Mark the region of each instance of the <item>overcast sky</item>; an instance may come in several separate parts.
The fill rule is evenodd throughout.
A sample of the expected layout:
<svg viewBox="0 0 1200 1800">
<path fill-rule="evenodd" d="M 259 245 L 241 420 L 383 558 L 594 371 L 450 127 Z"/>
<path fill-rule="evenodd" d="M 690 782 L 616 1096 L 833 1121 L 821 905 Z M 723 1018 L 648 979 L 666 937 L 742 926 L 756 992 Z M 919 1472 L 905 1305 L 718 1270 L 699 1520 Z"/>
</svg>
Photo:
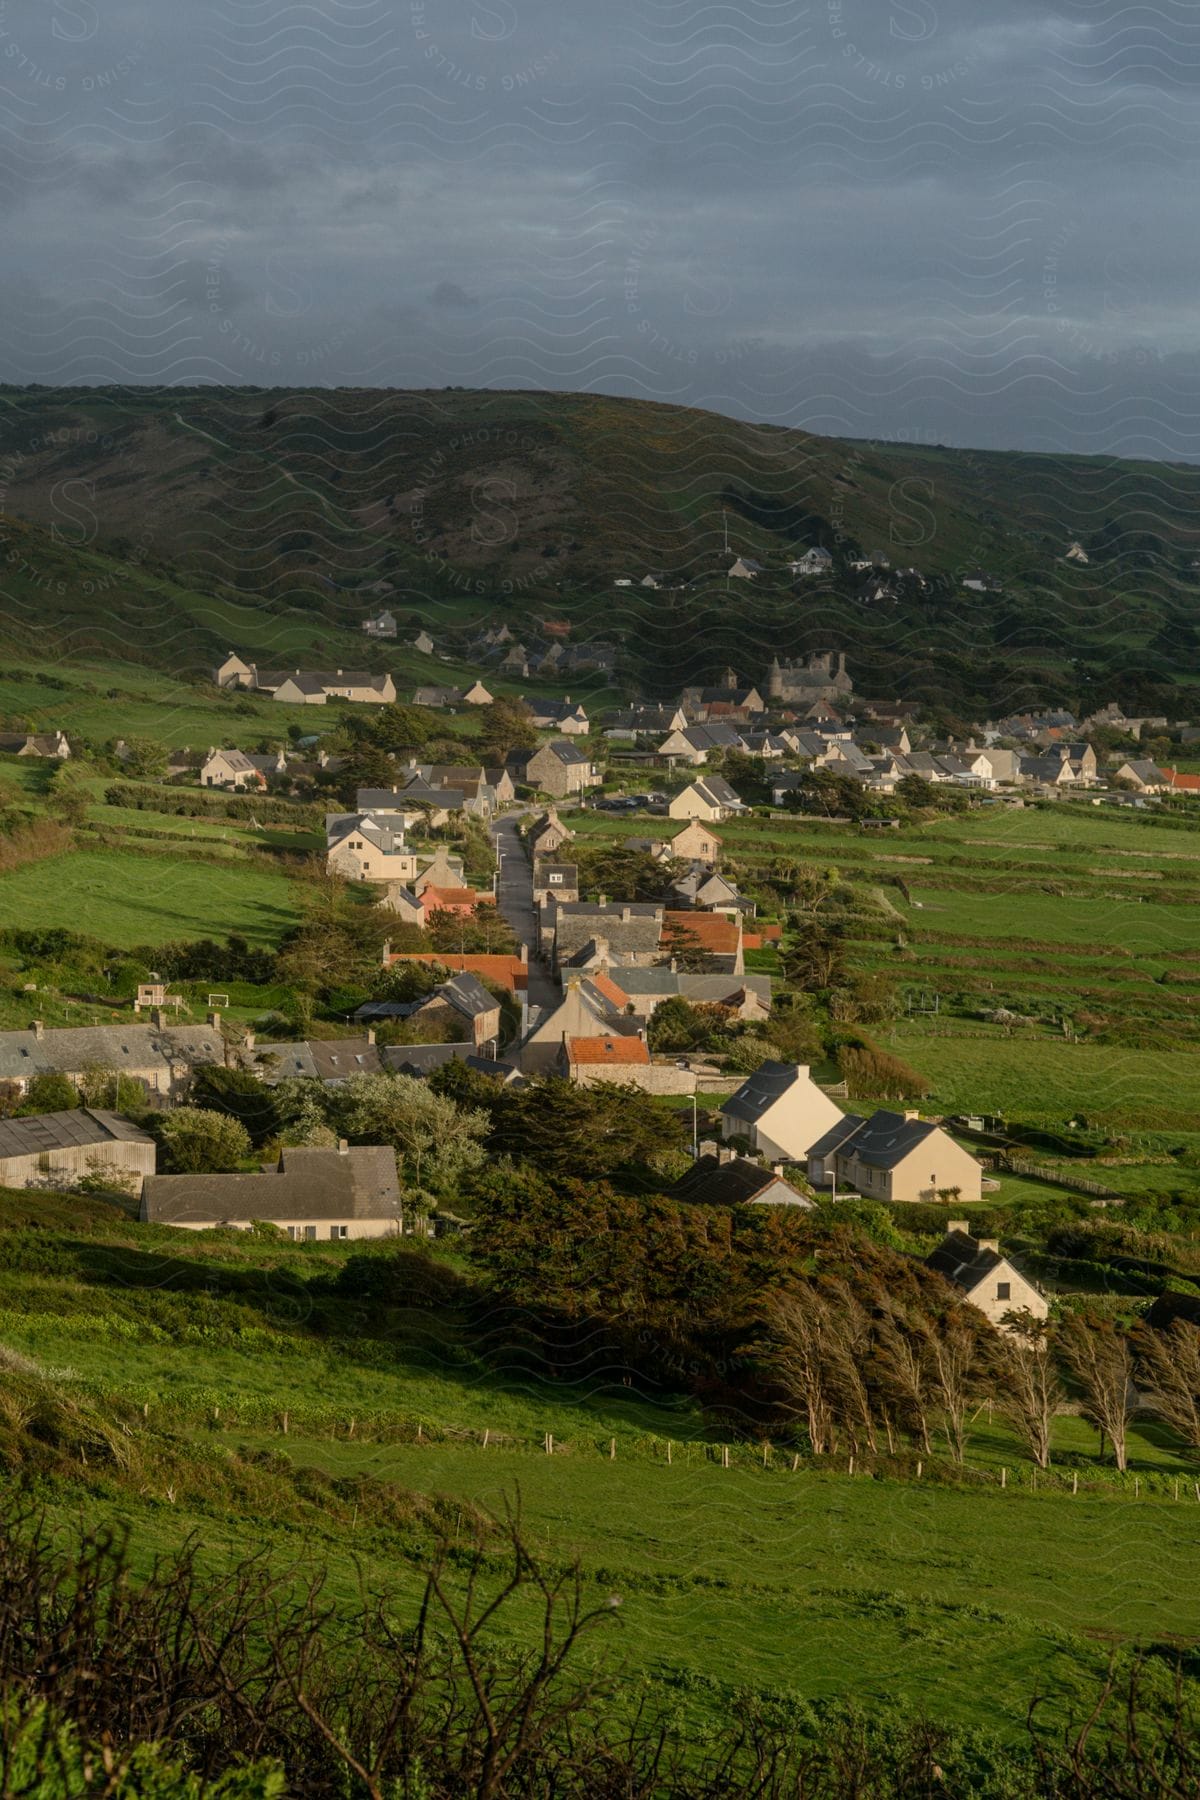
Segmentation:
<svg viewBox="0 0 1200 1800">
<path fill-rule="evenodd" d="M 836 434 L 993 446 L 1200 457 L 1200 4 L 1182 0 L 738 0 L 0 0 L 0 378 L 12 381 L 526 386 L 643 395 Z"/>
</svg>

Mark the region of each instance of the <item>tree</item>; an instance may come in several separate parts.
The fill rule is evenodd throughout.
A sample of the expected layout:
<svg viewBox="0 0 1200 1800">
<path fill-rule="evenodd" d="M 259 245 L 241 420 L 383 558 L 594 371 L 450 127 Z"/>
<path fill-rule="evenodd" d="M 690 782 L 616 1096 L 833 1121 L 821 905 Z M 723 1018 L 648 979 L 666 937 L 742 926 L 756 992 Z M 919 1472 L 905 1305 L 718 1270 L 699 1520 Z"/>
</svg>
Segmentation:
<svg viewBox="0 0 1200 1800">
<path fill-rule="evenodd" d="M 1200 1328 L 1181 1318 L 1176 1318 L 1161 1332 L 1142 1322 L 1133 1334 L 1138 1381 L 1148 1407 L 1193 1450 L 1200 1449 Z"/>
<path fill-rule="evenodd" d="M 379 709 L 370 723 L 370 735 L 375 744 L 391 753 L 418 752 L 424 747 L 430 736 L 430 726 L 427 713 L 421 709 L 404 703 L 397 702 Z"/>
<path fill-rule="evenodd" d="M 167 767 L 167 755 L 165 747 L 155 739 L 140 737 L 125 738 L 123 751 L 117 751 L 115 745 L 110 746 L 110 752 L 122 765 L 124 771 L 135 777 L 143 779 L 155 779 L 165 774 Z"/>
<path fill-rule="evenodd" d="M 605 1083 L 589 1088 L 558 1077 L 545 1077 L 518 1090 L 506 1089 L 497 1113 L 493 1149 L 527 1161 L 551 1176 L 573 1177 L 583 1170 L 600 1181 L 621 1169 L 646 1163 L 683 1142 L 682 1119 L 659 1108 L 642 1090 Z"/>
<path fill-rule="evenodd" d="M 237 1119 L 246 1130 L 253 1147 L 257 1148 L 278 1134 L 282 1122 L 275 1093 L 256 1076 L 246 1071 L 214 1065 L 201 1065 L 193 1074 L 189 1099 L 193 1106 Z"/>
<path fill-rule="evenodd" d="M 708 1042 L 713 1033 L 713 1022 L 710 1011 L 693 1006 L 681 997 L 673 996 L 659 1003 L 649 1021 L 647 1037 L 651 1050 L 657 1053 L 680 1053 L 697 1049 Z"/>
<path fill-rule="evenodd" d="M 1066 1397 L 1054 1360 L 1052 1331 L 1048 1323 L 1026 1315 L 1012 1317 L 1010 1332 L 999 1337 L 993 1348 L 1000 1410 L 1027 1446 L 1037 1468 L 1050 1467 L 1052 1425 Z"/>
<path fill-rule="evenodd" d="M 1136 1406 L 1133 1353 L 1129 1336 L 1111 1321 L 1100 1317 L 1075 1315 L 1065 1321 L 1058 1341 L 1068 1369 L 1082 1391 L 1082 1415 L 1100 1431 L 1102 1447 L 1105 1436 L 1111 1441 L 1117 1468 L 1123 1472 L 1127 1467 L 1127 1428 Z"/>
<path fill-rule="evenodd" d="M 802 1414 L 813 1454 L 822 1455 L 832 1448 L 834 1395 L 833 1346 L 835 1327 L 830 1303 L 815 1286 L 805 1285 L 795 1292 L 778 1296 L 768 1308 L 764 1336 L 759 1347 L 766 1357 L 772 1374 L 783 1388 L 790 1405 Z"/>
<path fill-rule="evenodd" d="M 182 1174 L 228 1172 L 234 1170 L 251 1155 L 251 1142 L 244 1126 L 236 1119 L 215 1111 L 190 1107 L 183 1107 L 154 1118 L 150 1127 L 158 1143 L 169 1172 Z"/>
<path fill-rule="evenodd" d="M 347 1137 L 364 1144 L 388 1144 L 395 1150 L 401 1174 L 414 1186 L 443 1187 L 483 1162 L 483 1144 L 490 1122 L 486 1112 L 464 1110 L 417 1079 L 399 1074 L 356 1074 L 329 1095 L 329 1113 Z"/>
<path fill-rule="evenodd" d="M 825 924 L 812 919 L 799 920 L 791 942 L 784 951 L 783 966 L 787 979 L 804 990 L 817 991 L 840 985 L 845 977 L 844 933 L 840 926 Z"/>
<path fill-rule="evenodd" d="M 490 704 L 480 709 L 481 725 L 480 744 L 488 764 L 504 764 L 512 752 L 532 749 L 537 745 L 538 735 L 531 710 L 523 701 L 512 696 L 498 695 Z"/>
<path fill-rule="evenodd" d="M 77 1109 L 82 1103 L 81 1095 L 67 1076 L 59 1073 L 47 1073 L 35 1076 L 29 1082 L 21 1105 L 18 1110 L 18 1116 L 28 1116 Z"/>
<path fill-rule="evenodd" d="M 923 777 L 914 774 L 905 776 L 897 783 L 896 790 L 897 797 L 903 800 L 905 804 L 915 809 L 932 807 L 936 804 L 937 796 L 934 784 Z"/>
<path fill-rule="evenodd" d="M 142 1083 L 130 1076 L 122 1074 L 109 1064 L 97 1061 L 86 1064 L 81 1072 L 80 1085 L 84 1103 L 89 1106 L 119 1112 L 142 1111 L 146 1105 L 146 1091 Z"/>
</svg>

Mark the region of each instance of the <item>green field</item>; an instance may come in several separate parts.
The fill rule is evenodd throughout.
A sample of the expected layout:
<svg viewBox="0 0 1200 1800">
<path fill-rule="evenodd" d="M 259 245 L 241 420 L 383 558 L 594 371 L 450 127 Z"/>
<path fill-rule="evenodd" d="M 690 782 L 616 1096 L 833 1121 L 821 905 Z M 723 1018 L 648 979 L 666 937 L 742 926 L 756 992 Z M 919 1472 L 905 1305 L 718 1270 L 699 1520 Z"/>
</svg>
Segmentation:
<svg viewBox="0 0 1200 1800">
<path fill-rule="evenodd" d="M 92 936 L 119 949 L 180 939 L 210 937 L 223 941 L 231 933 L 241 933 L 254 945 L 272 946 L 299 921 L 292 880 L 268 868 L 232 865 L 228 868 L 175 855 L 137 855 L 127 851 L 81 850 L 16 869 L 0 878 L 0 926 L 57 926 Z"/>
<path fill-rule="evenodd" d="M 1060 1421 L 1059 1458 L 1082 1474 L 1082 1491 L 1031 1492 L 1028 1465 L 998 1422 L 976 1419 L 966 1486 L 938 1480 L 939 1457 L 921 1480 L 847 1475 L 843 1458 L 793 1469 L 789 1444 L 736 1443 L 728 1470 L 712 1446 L 731 1435 L 687 1403 L 615 1389 L 547 1385 L 477 1360 L 454 1306 L 413 1304 L 344 1336 L 337 1306 L 310 1284 L 340 1267 L 355 1248 L 255 1246 L 241 1240 L 127 1225 L 92 1227 L 67 1204 L 25 1195 L 5 1204 L 14 1219 L 44 1204 L 54 1230 L 0 1233 L 0 1342 L 58 1371 L 52 1380 L 135 1419 L 134 1453 L 159 1459 L 139 1494 L 80 1471 L 65 1507 L 128 1517 L 140 1559 L 196 1529 L 214 1557 L 244 1547 L 223 1484 L 279 1481 L 280 1519 L 245 1521 L 256 1543 L 288 1567 L 323 1569 L 334 1600 L 351 1602 L 359 1558 L 369 1579 L 415 1593 L 422 1531 L 349 1516 L 355 1480 L 436 1499 L 445 1518 L 518 1499 L 528 1542 L 555 1566 L 578 1556 L 590 1590 L 622 1600 L 614 1648 L 633 1693 L 673 1697 L 697 1723 L 726 1716 L 742 1690 L 889 1703 L 1017 1736 L 1035 1686 L 1060 1703 L 1082 1694 L 1114 1649 L 1147 1639 L 1200 1637 L 1200 1588 L 1180 1576 L 1195 1533 L 1190 1465 L 1146 1435 L 1134 1434 L 1131 1476 L 1097 1481 L 1095 1434 L 1072 1418 Z M 294 1520 L 297 1491 L 328 1494 L 315 1516 Z"/>
</svg>

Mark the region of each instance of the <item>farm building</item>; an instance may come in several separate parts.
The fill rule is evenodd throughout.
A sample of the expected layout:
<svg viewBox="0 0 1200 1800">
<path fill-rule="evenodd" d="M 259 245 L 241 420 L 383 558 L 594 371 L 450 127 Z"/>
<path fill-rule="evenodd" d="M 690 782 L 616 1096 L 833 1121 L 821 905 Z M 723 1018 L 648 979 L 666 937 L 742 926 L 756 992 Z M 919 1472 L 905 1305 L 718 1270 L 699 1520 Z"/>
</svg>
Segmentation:
<svg viewBox="0 0 1200 1800">
<path fill-rule="evenodd" d="M 252 1174 L 163 1175 L 147 1178 L 143 1188 L 141 1215 L 143 1221 L 190 1229 L 230 1226 L 244 1229 L 261 1222 L 272 1223 L 293 1240 L 371 1238 L 395 1234 L 401 1227 L 401 1202 L 394 1151 L 387 1147 L 347 1148 L 344 1143 L 337 1148 L 286 1148 L 274 1169 Z"/>
<path fill-rule="evenodd" d="M 140 1193 L 144 1177 L 155 1174 L 156 1146 L 152 1138 L 127 1120 L 111 1112 L 87 1107 L 0 1122 L 0 1186 L 15 1188 L 68 1188 L 89 1175 L 102 1174 L 114 1176 L 115 1184 Z"/>
</svg>

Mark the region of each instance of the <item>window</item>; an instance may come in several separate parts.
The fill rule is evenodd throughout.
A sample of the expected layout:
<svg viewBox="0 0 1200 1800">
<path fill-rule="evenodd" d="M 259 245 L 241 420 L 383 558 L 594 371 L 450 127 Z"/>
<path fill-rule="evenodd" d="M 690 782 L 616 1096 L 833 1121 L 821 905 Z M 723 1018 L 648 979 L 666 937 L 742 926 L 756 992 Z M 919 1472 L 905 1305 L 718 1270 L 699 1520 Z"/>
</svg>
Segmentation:
<svg viewBox="0 0 1200 1800">
<path fill-rule="evenodd" d="M 346 1239 L 348 1235 L 348 1227 L 343 1224 L 335 1224 L 330 1226 L 330 1238 L 336 1240 Z"/>
<path fill-rule="evenodd" d="M 1011 1298 L 1011 1284 L 1008 1282 L 998 1282 L 997 1287 L 996 1296 L 997 1300 L 1007 1300 Z"/>
<path fill-rule="evenodd" d="M 561 884 L 562 880 L 562 877 L 560 873 L 555 872 L 550 875 L 550 884 Z"/>
<path fill-rule="evenodd" d="M 317 1237 L 317 1227 L 314 1225 L 307 1225 L 302 1228 L 302 1233 L 304 1241 L 315 1241 Z"/>
</svg>

